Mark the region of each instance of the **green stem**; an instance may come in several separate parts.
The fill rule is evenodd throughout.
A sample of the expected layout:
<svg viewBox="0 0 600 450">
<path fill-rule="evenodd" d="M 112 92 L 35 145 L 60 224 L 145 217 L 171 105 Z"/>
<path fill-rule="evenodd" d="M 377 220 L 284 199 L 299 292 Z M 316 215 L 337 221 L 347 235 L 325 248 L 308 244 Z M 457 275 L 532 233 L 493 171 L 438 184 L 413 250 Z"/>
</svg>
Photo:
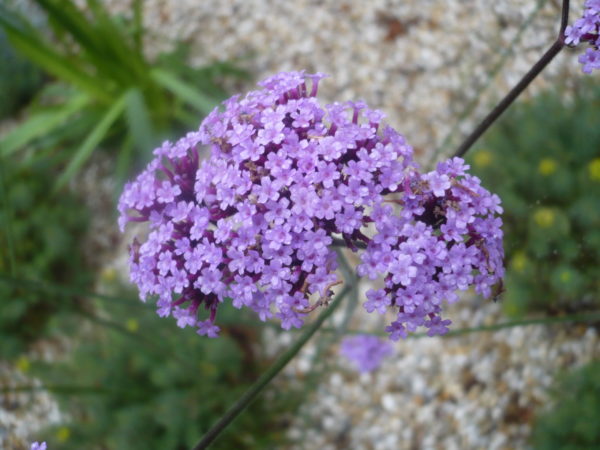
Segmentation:
<svg viewBox="0 0 600 450">
<path fill-rule="evenodd" d="M 442 153 L 453 141 L 463 121 L 472 114 L 477 106 L 478 106 L 483 95 L 490 87 L 493 81 L 503 68 L 509 57 L 513 55 L 525 31 L 537 16 L 542 7 L 546 4 L 548 0 L 540 0 L 534 10 L 519 28 L 517 34 L 513 39 L 503 50 L 495 65 L 487 72 L 486 81 L 478 90 L 471 100 L 467 104 L 450 130 L 433 153 L 425 166 L 430 170 L 433 166 L 440 153 Z"/>
<path fill-rule="evenodd" d="M 563 0 L 561 19 L 561 27 L 558 36 L 553 44 L 544 54 L 513 88 L 492 110 L 463 142 L 455 152 L 453 156 L 462 157 L 481 136 L 503 113 L 513 102 L 545 68 L 564 47 L 564 31 L 567 25 L 569 10 L 569 0 Z"/>
<path fill-rule="evenodd" d="M 124 396 L 129 392 L 123 389 L 119 389 L 95 386 L 58 385 L 43 385 L 45 384 L 37 386 L 30 385 L 10 386 L 0 386 L 0 393 L 4 394 L 20 392 L 29 392 L 31 393 L 41 391 L 39 392 L 47 391 L 59 395 L 77 395 L 81 394 L 96 395 L 103 395 L 109 392 L 114 392 Z"/>
<path fill-rule="evenodd" d="M 557 317 L 524 319 L 484 326 L 462 328 L 450 331 L 441 337 L 453 337 L 472 333 L 497 331 L 502 329 L 522 326 L 539 325 L 548 325 L 573 322 L 579 323 L 583 323 L 600 321 L 600 312 L 587 312 L 589 313 L 576 314 Z M 347 330 L 351 334 L 367 334 L 381 336 L 387 336 L 386 332 L 373 332 L 358 330 Z M 427 333 L 415 333 L 409 335 L 407 339 L 428 337 Z M 326 327 L 321 330 L 328 333 L 338 333 L 337 328 L 332 328 Z"/>
<path fill-rule="evenodd" d="M 267 371 L 262 374 L 259 378 L 214 425 L 210 428 L 197 445 L 193 447 L 193 450 L 199 450 L 207 448 L 233 421 L 262 391 L 284 368 L 298 353 L 301 349 L 321 326 L 333 313 L 340 303 L 343 298 L 350 290 L 352 286 L 346 285 L 335 299 L 303 333 L 293 346 L 280 356 Z"/>
<path fill-rule="evenodd" d="M 134 298 L 131 298 L 101 294 L 85 290 L 84 288 L 64 286 L 46 281 L 41 282 L 36 280 L 30 279 L 17 278 L 0 274 L 0 283 L 6 283 L 34 291 L 49 292 L 59 294 L 65 297 L 92 298 L 103 301 L 111 302 L 118 306 L 130 307 L 140 309 L 150 309 L 149 305 Z"/>
</svg>

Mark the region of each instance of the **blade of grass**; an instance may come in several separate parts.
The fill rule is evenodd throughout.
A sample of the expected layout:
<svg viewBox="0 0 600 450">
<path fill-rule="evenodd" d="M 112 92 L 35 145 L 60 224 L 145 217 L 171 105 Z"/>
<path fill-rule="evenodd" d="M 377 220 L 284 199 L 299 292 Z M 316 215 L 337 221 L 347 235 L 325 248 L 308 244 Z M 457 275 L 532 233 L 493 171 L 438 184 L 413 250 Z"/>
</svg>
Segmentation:
<svg viewBox="0 0 600 450">
<path fill-rule="evenodd" d="M 144 86 L 150 82 L 148 66 L 142 53 L 137 51 L 130 32 L 117 18 L 112 16 L 101 1 L 94 0 L 87 0 L 87 8 L 93 13 L 94 23 L 94 32 L 102 39 L 102 53 L 91 49 L 87 52 L 89 57 L 97 67 L 104 66 L 114 78 L 119 80 L 122 89 L 132 85 Z"/>
<path fill-rule="evenodd" d="M 60 31 L 67 30 L 69 36 L 83 48 L 91 50 L 98 53 L 102 53 L 104 45 L 102 37 L 97 34 L 94 26 L 80 9 L 70 0 L 62 0 L 58 1 L 52 0 L 33 0 L 37 5 L 45 11 L 49 19 Z"/>
<path fill-rule="evenodd" d="M 55 184 L 55 191 L 61 188 L 77 172 L 90 156 L 93 151 L 104 138 L 113 124 L 124 111 L 126 107 L 126 94 L 117 99 L 98 124 L 89 134 L 81 146 L 76 151 L 68 165 Z"/>
<path fill-rule="evenodd" d="M 68 119 L 83 109 L 89 102 L 89 97 L 85 94 L 79 94 L 62 106 L 51 110 L 41 111 L 30 117 L 22 124 L 10 132 L 6 136 L 0 143 L 0 156 L 6 157 L 26 145 L 34 139 L 49 133 L 54 129 L 62 125 Z"/>
<path fill-rule="evenodd" d="M 118 200 L 121 190 L 129 175 L 129 169 L 131 166 L 133 159 L 134 147 L 132 135 L 128 134 L 124 139 L 121 148 L 119 149 L 115 171 L 116 183 L 114 195 L 115 195 L 115 202 Z"/>
<path fill-rule="evenodd" d="M 89 0 L 87 10 L 93 12 L 91 19 L 70 0 L 34 0 L 45 11 L 58 36 L 65 36 L 65 45 L 72 45 L 73 40 L 79 47 L 77 54 L 70 63 L 85 71 L 86 64 L 82 58 L 87 59 L 97 70 L 98 79 L 117 81 L 121 86 L 129 85 L 131 77 L 129 72 L 132 70 L 131 63 L 136 59 L 130 51 L 124 55 L 116 53 L 114 49 L 123 50 L 127 39 L 115 26 L 111 26 L 111 20 L 106 23 L 100 21 L 104 19 L 90 6 Z M 117 41 L 116 47 L 112 44 Z"/>
<path fill-rule="evenodd" d="M 135 148 L 141 153 L 151 151 L 154 143 L 153 131 L 148 110 L 141 92 L 138 88 L 131 88 L 126 94 L 126 118 L 128 126 Z"/>
<path fill-rule="evenodd" d="M 4 164 L 0 164 L 0 206 L 2 206 L 2 213 L 0 215 L 3 219 L 2 224 L 6 238 L 6 246 L 9 272 L 11 275 L 15 275 L 17 270 L 16 257 L 12 225 L 12 220 L 13 210 L 6 193 L 4 173 Z M 0 162 L 2 158 L 0 155 Z"/>
<path fill-rule="evenodd" d="M 183 101 L 198 109 L 201 113 L 206 114 L 210 113 L 219 102 L 201 93 L 193 87 L 177 78 L 176 76 L 164 70 L 158 69 L 151 70 L 151 78 Z"/>
<path fill-rule="evenodd" d="M 51 46 L 45 44 L 45 38 L 33 28 L 21 22 L 21 26 L 14 25 L 19 19 L 10 11 L 3 6 L 0 10 L 0 24 L 4 29 L 11 43 L 29 59 L 51 74 L 73 84 L 97 99 L 109 103 L 111 99 L 109 92 L 101 87 L 102 79 L 91 77 L 74 65 L 72 61 L 56 52 Z"/>
<path fill-rule="evenodd" d="M 135 0 L 132 7 L 133 11 L 133 39 L 136 50 L 139 54 L 144 54 L 143 49 L 143 36 L 144 32 L 143 25 L 143 15 L 142 0 Z"/>
</svg>

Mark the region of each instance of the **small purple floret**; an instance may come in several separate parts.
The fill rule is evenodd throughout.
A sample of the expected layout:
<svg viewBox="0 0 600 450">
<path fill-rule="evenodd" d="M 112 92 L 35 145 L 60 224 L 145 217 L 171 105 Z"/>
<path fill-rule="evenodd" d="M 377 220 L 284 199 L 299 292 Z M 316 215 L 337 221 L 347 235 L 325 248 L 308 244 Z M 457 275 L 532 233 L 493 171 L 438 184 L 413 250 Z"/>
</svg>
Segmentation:
<svg viewBox="0 0 600 450">
<path fill-rule="evenodd" d="M 582 65 L 582 71 L 587 74 L 591 73 L 594 70 L 600 70 L 600 0 L 587 0 L 585 4 L 585 8 L 583 16 L 575 21 L 572 25 L 567 27 L 565 31 L 565 44 L 572 46 L 576 46 L 584 42 L 591 46 L 586 49 L 585 53 L 578 58 L 579 61 Z"/>
<path fill-rule="evenodd" d="M 355 367 L 359 372 L 363 373 L 370 372 L 378 368 L 386 357 L 392 354 L 393 348 L 390 342 L 371 335 L 357 335 L 346 337 L 342 340 L 340 350 L 341 355 L 347 358 Z"/>
</svg>

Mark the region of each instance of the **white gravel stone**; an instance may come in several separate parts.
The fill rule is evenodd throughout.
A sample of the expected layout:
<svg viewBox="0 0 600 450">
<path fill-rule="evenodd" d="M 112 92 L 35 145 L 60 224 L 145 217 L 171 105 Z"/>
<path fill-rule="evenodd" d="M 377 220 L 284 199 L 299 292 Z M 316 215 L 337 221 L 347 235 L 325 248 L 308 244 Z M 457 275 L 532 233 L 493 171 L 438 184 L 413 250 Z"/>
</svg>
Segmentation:
<svg viewBox="0 0 600 450">
<path fill-rule="evenodd" d="M 235 60 L 254 74 L 257 80 L 282 70 L 301 69 L 329 73 L 333 78 L 322 84 L 322 96 L 326 101 L 361 99 L 386 113 L 390 124 L 404 134 L 423 160 L 428 160 L 457 124 L 459 132 L 450 139 L 451 149 L 488 110 L 490 102 L 497 100 L 521 77 L 553 41 L 559 25 L 559 2 L 547 1 L 538 9 L 534 0 L 507 0 L 496 2 L 473 0 L 456 1 L 428 0 L 409 2 L 398 0 L 345 1 L 207 0 L 199 1 L 165 0 L 146 0 L 144 18 L 147 29 L 147 49 L 152 56 L 169 49 L 175 41 L 182 40 L 192 45 L 192 64 L 204 64 L 216 60 Z M 573 53 L 558 57 L 532 87 L 530 93 L 561 80 L 568 85 L 581 78 L 579 66 Z M 128 14 L 130 0 L 105 0 L 116 11 Z M 504 64 L 487 89 L 483 89 L 493 68 L 505 58 Z M 458 119 L 473 99 L 478 100 L 473 112 L 466 121 Z M 576 17 L 581 7 L 573 2 L 571 17 Z M 531 17 L 531 24 L 520 34 L 519 29 Z M 250 83 L 239 88 L 245 90 L 254 85 Z"/>
</svg>

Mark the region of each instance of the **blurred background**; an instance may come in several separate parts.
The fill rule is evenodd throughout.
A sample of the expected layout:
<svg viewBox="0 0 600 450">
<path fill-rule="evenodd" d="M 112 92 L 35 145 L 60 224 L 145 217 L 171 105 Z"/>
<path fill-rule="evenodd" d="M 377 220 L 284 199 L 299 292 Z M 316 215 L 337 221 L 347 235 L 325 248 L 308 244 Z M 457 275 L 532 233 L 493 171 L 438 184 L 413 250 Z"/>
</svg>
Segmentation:
<svg viewBox="0 0 600 450">
<path fill-rule="evenodd" d="M 559 22 L 560 2 L 551 0 L 453 1 L 346 0 L 277 2 L 273 0 L 2 0 L 0 12 L 0 449 L 25 449 L 32 440 L 46 440 L 50 449 L 188 449 L 297 336 L 236 310 L 223 311 L 223 337 L 210 341 L 155 315 L 152 305 L 142 303 L 128 281 L 126 244 L 130 239 L 117 231 L 115 205 L 123 183 L 147 163 L 155 146 L 197 127 L 206 114 L 228 95 L 252 89 L 257 81 L 281 70 L 321 71 L 332 75 L 319 86 L 323 102 L 361 99 L 386 113 L 388 123 L 406 136 L 424 168 L 449 155 L 486 112 L 521 77 L 553 41 Z M 600 448 L 600 348 L 597 328 L 600 323 L 600 90 L 597 75 L 584 77 L 577 62 L 577 51 L 566 49 L 470 152 L 467 159 L 485 187 L 501 196 L 505 210 L 506 290 L 494 303 L 469 294 L 448 309 L 453 331 L 443 338 L 414 337 L 394 345 L 394 354 L 375 372 L 360 375 L 337 353 L 341 336 L 359 332 L 376 333 L 383 325 L 350 299 L 266 392 L 228 430 L 213 448 L 342 448 L 413 449 Z M 572 20 L 580 15 L 583 2 L 573 2 Z"/>
</svg>

